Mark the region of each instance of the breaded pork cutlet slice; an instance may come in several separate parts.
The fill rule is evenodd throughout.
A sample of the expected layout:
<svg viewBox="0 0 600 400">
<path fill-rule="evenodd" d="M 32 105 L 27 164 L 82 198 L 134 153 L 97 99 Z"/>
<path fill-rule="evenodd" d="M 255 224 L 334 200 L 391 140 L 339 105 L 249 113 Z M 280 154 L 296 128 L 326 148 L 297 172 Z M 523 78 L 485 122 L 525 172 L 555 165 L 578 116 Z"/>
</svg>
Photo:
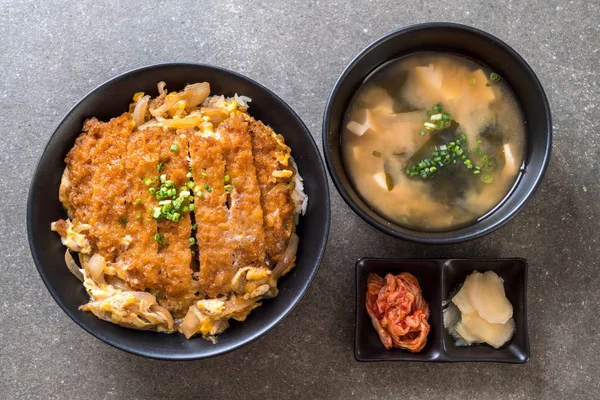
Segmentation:
<svg viewBox="0 0 600 400">
<path fill-rule="evenodd" d="M 248 117 L 256 170 L 261 196 L 261 205 L 263 210 L 266 251 L 271 268 L 280 260 L 287 247 L 289 240 L 294 228 L 294 204 L 291 196 L 294 186 L 296 171 L 290 161 L 291 150 L 285 143 L 282 137 L 260 121 L 256 121 L 252 117 Z"/>
<path fill-rule="evenodd" d="M 192 288 L 194 284 L 191 265 L 192 261 L 191 247 L 189 239 L 192 235 L 192 226 L 190 213 L 180 210 L 180 218 L 177 222 L 166 219 L 159 219 L 157 226 L 157 231 L 160 236 L 159 253 L 162 259 L 162 273 L 160 278 L 164 296 L 170 300 L 167 304 L 162 296 L 157 296 L 160 304 L 168 308 L 176 317 L 185 312 L 193 300 L 193 292 Z M 173 182 L 179 194 L 182 188 L 187 188 L 189 165 L 187 160 L 188 152 L 188 134 L 184 131 L 163 130 L 158 135 L 159 142 L 160 156 L 156 174 L 164 176 L 165 180 Z"/>
<path fill-rule="evenodd" d="M 136 203 L 138 198 L 146 199 L 142 181 L 147 171 L 155 167 L 155 162 L 158 158 L 158 153 L 148 153 L 148 149 L 157 149 L 154 136 L 151 132 L 133 132 L 134 126 L 128 113 L 104 123 L 94 119 L 86 121 L 83 133 L 67 156 L 66 161 L 69 186 L 68 199 L 70 207 L 70 217 L 78 223 L 91 225 L 88 234 L 93 251 L 105 259 L 108 266 L 114 268 L 117 276 L 125 280 L 133 290 L 143 290 L 157 288 L 159 283 L 157 277 L 160 266 L 156 243 L 153 239 L 156 229 L 156 222 L 136 218 L 143 212 L 143 206 Z"/>
<path fill-rule="evenodd" d="M 223 152 L 226 165 L 225 175 L 222 182 L 228 194 L 228 201 L 233 231 L 236 244 L 234 260 L 234 265 L 238 268 L 250 267 L 256 268 L 265 266 L 265 238 L 263 224 L 263 213 L 260 200 L 260 193 L 255 168 L 248 122 L 244 115 L 237 115 L 227 119 L 219 125 L 218 132 L 223 144 Z"/>
<path fill-rule="evenodd" d="M 231 281 L 235 272 L 234 267 L 234 253 L 235 245 L 232 235 L 232 229 L 227 206 L 227 194 L 224 188 L 225 162 L 223 158 L 221 142 L 214 137 L 206 137 L 198 135 L 189 135 L 189 144 L 190 164 L 195 185 L 194 215 L 198 228 L 196 234 L 196 240 L 198 245 L 200 269 L 197 274 L 201 291 L 209 297 L 214 297 L 231 293 Z"/>
</svg>

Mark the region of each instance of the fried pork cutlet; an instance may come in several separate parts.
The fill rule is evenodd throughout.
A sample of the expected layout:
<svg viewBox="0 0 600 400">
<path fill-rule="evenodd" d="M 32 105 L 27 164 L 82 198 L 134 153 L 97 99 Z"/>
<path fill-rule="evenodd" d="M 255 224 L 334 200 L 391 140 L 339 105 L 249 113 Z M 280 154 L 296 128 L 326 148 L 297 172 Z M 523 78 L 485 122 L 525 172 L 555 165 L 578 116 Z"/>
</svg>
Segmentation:
<svg viewBox="0 0 600 400">
<path fill-rule="evenodd" d="M 290 163 L 290 148 L 286 146 L 283 138 L 261 122 L 248 117 L 257 176 L 261 194 L 261 205 L 263 210 L 266 250 L 271 267 L 275 265 L 281 258 L 287 246 L 294 227 L 294 206 L 291 195 L 295 180 L 296 170 Z"/>
<path fill-rule="evenodd" d="M 294 202 L 292 195 L 297 171 L 291 164 L 289 147 L 272 129 L 236 108 L 237 100 L 217 97 L 207 106 L 193 112 L 203 111 L 202 125 L 186 126 L 186 100 L 164 94 L 151 103 L 150 112 L 169 96 L 173 107 L 151 122 L 146 112 L 144 127 L 135 125 L 131 111 L 104 123 L 93 118 L 85 122 L 82 133 L 65 159 L 66 166 L 58 196 L 67 210 L 70 219 L 56 221 L 53 226 L 70 250 L 81 252 L 86 290 L 90 295 L 90 303 L 82 309 L 91 311 L 101 318 L 126 326 L 172 332 L 183 318 L 187 323 L 185 333 L 188 338 L 197 333 L 212 335 L 222 331 L 230 317 L 242 321 L 261 299 L 277 295 L 276 281 L 271 271 L 284 256 L 294 230 Z M 169 122 L 185 129 L 170 129 L 158 123 L 166 116 L 174 117 Z"/>
<path fill-rule="evenodd" d="M 199 280 L 202 291 L 211 297 L 230 293 L 230 284 L 234 274 L 234 247 L 232 227 L 227 206 L 227 194 L 224 188 L 225 164 L 220 141 L 212 137 L 204 137 L 197 134 L 189 137 L 189 150 L 192 174 L 196 187 L 200 189 L 196 191 L 194 216 L 198 226 L 196 238 L 198 244 L 200 265 Z"/>
</svg>

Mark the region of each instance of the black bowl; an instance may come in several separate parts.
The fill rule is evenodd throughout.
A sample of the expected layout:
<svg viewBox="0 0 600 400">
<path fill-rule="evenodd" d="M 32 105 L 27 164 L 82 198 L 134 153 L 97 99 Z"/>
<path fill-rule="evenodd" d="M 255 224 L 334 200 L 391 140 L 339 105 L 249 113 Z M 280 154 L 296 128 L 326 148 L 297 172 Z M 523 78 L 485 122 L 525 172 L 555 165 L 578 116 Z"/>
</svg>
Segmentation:
<svg viewBox="0 0 600 400">
<path fill-rule="evenodd" d="M 490 233 L 510 220 L 529 200 L 540 183 L 550 158 L 552 131 L 550 109 L 542 86 L 529 65 L 509 46 L 490 34 L 468 26 L 448 23 L 427 23 L 413 26 L 391 33 L 368 46 L 346 68 L 335 85 L 327 103 L 323 123 L 323 147 L 327 166 L 333 181 L 341 196 L 352 209 L 367 222 L 383 232 L 396 237 L 422 243 L 433 244 L 455 243 L 473 239 Z M 411 229 L 392 222 L 380 215 L 367 204 L 357 192 L 349 180 L 344 167 L 341 151 L 341 124 L 348 105 L 356 91 L 370 73 L 387 61 L 419 51 L 442 51 L 463 55 L 490 67 L 507 81 L 515 93 L 524 113 L 527 137 L 526 155 L 522 173 L 509 195 L 487 216 L 470 225 L 453 230 L 441 232 L 427 232 Z"/>
<path fill-rule="evenodd" d="M 322 259 L 328 237 L 330 218 L 329 193 L 325 170 L 315 142 L 307 128 L 298 116 L 283 100 L 261 85 L 241 75 L 221 68 L 205 65 L 177 63 L 149 66 L 120 75 L 92 91 L 69 112 L 51 137 L 36 168 L 29 194 L 27 214 L 28 235 L 33 258 L 44 283 L 60 307 L 81 327 L 103 341 L 125 351 L 153 358 L 177 360 L 206 358 L 236 349 L 258 338 L 279 323 L 300 300 L 310 284 Z M 169 90 L 180 90 L 188 83 L 210 81 L 212 93 L 229 95 L 242 94 L 251 97 L 250 113 L 270 126 L 285 137 L 305 182 L 305 191 L 309 197 L 308 208 L 305 216 L 301 217 L 297 232 L 300 238 L 296 267 L 279 282 L 279 297 L 264 302 L 242 323 L 232 322 L 232 326 L 219 336 L 217 345 L 198 337 L 187 341 L 181 333 L 171 335 L 127 329 L 98 319 L 89 312 L 78 311 L 78 307 L 90 300 L 83 286 L 66 268 L 63 256 L 65 249 L 56 233 L 49 230 L 51 222 L 67 216 L 58 198 L 58 189 L 64 165 L 63 159 L 80 133 L 85 119 L 95 116 L 102 120 L 107 120 L 127 110 L 133 93 L 140 91 L 157 96 L 156 82 L 165 81 Z"/>
</svg>

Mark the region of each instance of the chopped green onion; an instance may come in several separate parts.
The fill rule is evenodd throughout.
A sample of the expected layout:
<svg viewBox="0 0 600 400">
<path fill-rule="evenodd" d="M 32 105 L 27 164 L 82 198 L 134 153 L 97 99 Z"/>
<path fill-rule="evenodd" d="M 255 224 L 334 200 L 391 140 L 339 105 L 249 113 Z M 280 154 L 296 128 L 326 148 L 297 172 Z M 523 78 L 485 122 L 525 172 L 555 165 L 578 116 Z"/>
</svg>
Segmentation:
<svg viewBox="0 0 600 400">
<path fill-rule="evenodd" d="M 149 188 L 149 190 L 150 194 L 154 195 L 156 192 L 156 188 L 153 187 Z"/>
<path fill-rule="evenodd" d="M 472 77 L 468 79 L 468 83 L 473 86 L 476 85 L 476 78 L 474 77 Z"/>
<path fill-rule="evenodd" d="M 190 196 L 192 194 L 188 191 L 180 191 L 179 196 L 179 197 L 186 198 Z"/>
<path fill-rule="evenodd" d="M 442 114 L 442 119 L 445 121 L 451 121 L 451 116 L 449 114 L 445 113 Z"/>
<path fill-rule="evenodd" d="M 162 174 L 161 176 L 160 174 L 160 181 L 163 183 L 167 182 L 166 181 L 166 174 Z"/>
<path fill-rule="evenodd" d="M 188 182 L 187 182 L 186 186 L 190 189 L 194 188 L 195 185 L 194 182 L 190 181 Z"/>
<path fill-rule="evenodd" d="M 122 217 L 121 216 L 118 220 L 118 221 L 122 226 L 126 226 L 128 221 L 127 220 L 126 218 Z"/>
<path fill-rule="evenodd" d="M 365 107 L 365 103 L 363 101 L 359 101 L 354 104 L 356 106 L 354 107 L 361 108 Z"/>
<path fill-rule="evenodd" d="M 195 222 L 192 226 L 192 230 L 196 230 L 198 228 L 198 224 L 196 223 Z"/>
<path fill-rule="evenodd" d="M 233 186 L 237 186 L 237 182 L 234 181 L 232 182 Z"/>
<path fill-rule="evenodd" d="M 427 133 L 425 131 L 421 130 L 419 133 L 420 136 L 423 136 Z"/>
<path fill-rule="evenodd" d="M 188 211 L 193 211 L 195 210 L 195 206 L 194 204 L 190 204 L 188 208 L 190 210 Z"/>
<path fill-rule="evenodd" d="M 428 128 L 432 129 L 438 127 L 434 124 L 429 122 L 425 122 L 424 125 L 427 129 Z"/>
<path fill-rule="evenodd" d="M 152 180 L 150 178 L 146 178 L 144 181 L 144 182 L 146 186 L 150 186 L 152 184 Z"/>
<path fill-rule="evenodd" d="M 442 106 L 441 104 L 437 104 L 437 105 L 433 107 L 433 112 L 437 113 L 441 113 L 443 109 L 442 110 Z"/>
<path fill-rule="evenodd" d="M 491 72 L 490 75 L 490 81 L 493 82 L 497 82 L 502 78 L 497 73 L 493 72 Z"/>
<path fill-rule="evenodd" d="M 493 176 L 487 173 L 485 173 L 481 175 L 480 180 L 485 183 L 491 183 L 493 180 Z"/>
<path fill-rule="evenodd" d="M 481 140 L 477 140 L 477 144 L 481 144 L 483 142 Z"/>
<path fill-rule="evenodd" d="M 435 114 L 430 117 L 431 120 L 441 120 L 443 116 L 443 114 L 441 113 L 437 113 L 439 114 Z"/>
<path fill-rule="evenodd" d="M 187 178 L 190 179 L 191 179 L 193 175 L 192 174 L 191 172 L 188 172 L 186 175 Z"/>
<path fill-rule="evenodd" d="M 381 152 L 377 151 L 373 151 L 372 154 L 373 156 L 377 157 L 381 157 Z"/>
<path fill-rule="evenodd" d="M 230 180 L 230 176 L 229 175 L 225 175 L 224 177 L 224 181 L 227 182 Z"/>
<path fill-rule="evenodd" d="M 204 187 L 209 193 L 212 192 L 212 188 L 208 185 L 205 185 Z"/>
<path fill-rule="evenodd" d="M 136 220 L 139 220 L 143 217 L 141 216 L 143 215 L 139 214 L 137 215 L 136 216 Z"/>
<path fill-rule="evenodd" d="M 232 191 L 232 185 L 225 185 L 224 187 L 225 191 L 229 192 Z"/>
<path fill-rule="evenodd" d="M 136 204 L 140 204 L 141 203 L 141 199 L 139 198 L 137 198 L 135 202 Z"/>
<path fill-rule="evenodd" d="M 491 85 L 488 81 L 485 85 L 486 87 L 490 87 Z"/>
<path fill-rule="evenodd" d="M 179 146 L 175 144 L 173 144 L 170 148 L 170 150 L 174 152 L 178 152 L 179 148 Z"/>
<path fill-rule="evenodd" d="M 481 171 L 476 169 L 476 170 L 473 171 L 473 174 L 480 174 L 481 172 Z"/>
<path fill-rule="evenodd" d="M 163 162 L 159 162 L 161 163 L 157 164 L 157 170 L 159 171 L 164 167 L 164 163 Z"/>
<path fill-rule="evenodd" d="M 483 157 L 483 151 L 478 147 L 477 149 L 476 147 L 476 152 L 479 157 Z"/>
<path fill-rule="evenodd" d="M 162 245 L 166 245 L 167 244 L 166 239 L 164 235 L 160 233 L 158 233 L 154 235 L 154 240 L 160 244 Z"/>
<path fill-rule="evenodd" d="M 203 172 L 200 174 L 204 177 L 208 177 L 208 174 L 204 172 Z"/>
<path fill-rule="evenodd" d="M 189 239 L 189 243 L 190 245 L 194 245 L 195 243 L 195 238 L 191 237 Z"/>
</svg>

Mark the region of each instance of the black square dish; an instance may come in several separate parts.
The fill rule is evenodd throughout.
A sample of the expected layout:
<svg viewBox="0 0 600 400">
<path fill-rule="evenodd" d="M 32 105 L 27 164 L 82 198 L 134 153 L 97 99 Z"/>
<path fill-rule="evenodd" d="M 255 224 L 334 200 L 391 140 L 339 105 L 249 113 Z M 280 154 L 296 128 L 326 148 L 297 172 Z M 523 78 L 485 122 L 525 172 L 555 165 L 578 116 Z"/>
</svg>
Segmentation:
<svg viewBox="0 0 600 400">
<path fill-rule="evenodd" d="M 357 261 L 356 270 L 356 301 L 355 354 L 357 361 L 420 361 L 443 362 L 485 361 L 490 362 L 525 363 L 529 358 L 529 347 L 527 329 L 526 308 L 527 264 L 525 259 L 406 259 L 408 260 L 364 258 Z M 443 326 L 442 303 L 473 270 L 483 271 L 492 270 L 504 279 L 506 294 L 514 309 L 513 316 L 516 326 L 516 333 L 510 341 L 499 349 L 494 349 L 486 344 L 480 344 L 467 347 L 455 347 L 453 339 Z M 389 273 L 409 272 L 416 277 L 422 289 L 424 298 L 430 306 L 429 322 L 431 327 L 425 347 L 420 353 L 413 353 L 397 348 L 386 350 L 380 340 L 365 309 L 367 279 L 370 272 L 383 276 Z"/>
</svg>

